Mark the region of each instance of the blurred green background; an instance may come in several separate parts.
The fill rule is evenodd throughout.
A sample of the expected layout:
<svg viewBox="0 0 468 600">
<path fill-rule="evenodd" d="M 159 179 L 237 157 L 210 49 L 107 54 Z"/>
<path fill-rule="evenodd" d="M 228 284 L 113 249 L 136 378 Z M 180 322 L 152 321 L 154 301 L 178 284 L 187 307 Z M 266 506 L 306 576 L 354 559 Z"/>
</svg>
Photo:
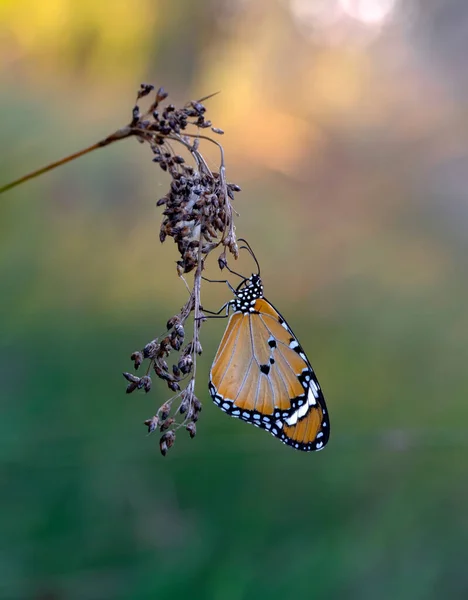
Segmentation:
<svg viewBox="0 0 468 600">
<path fill-rule="evenodd" d="M 147 437 L 141 423 L 163 402 L 168 390 L 158 385 L 150 394 L 126 396 L 122 371 L 131 369 L 130 353 L 154 337 L 185 301 L 187 291 L 175 272 L 173 243 L 158 244 L 160 210 L 154 206 L 170 181 L 151 160 L 149 149 L 130 140 L 99 151 L 0 197 L 0 373 L 0 598 L 40 600 L 194 598 L 222 600 L 312 598 L 425 600 L 468 597 L 467 367 L 468 315 L 466 300 L 468 113 L 468 6 L 464 0 L 216 0 L 200 2 L 153 0 L 75 1 L 0 0 L 0 184 L 96 141 L 127 122 L 140 82 L 164 85 L 178 104 L 220 90 L 207 104 L 214 125 L 223 128 L 228 177 L 244 189 L 236 198 L 238 234 L 248 238 L 260 259 L 267 295 L 297 331 L 325 390 L 332 421 L 332 438 L 324 453 L 297 453 L 263 432 L 221 414 L 206 392 L 209 367 L 226 323 L 212 320 L 201 329 L 204 348 L 197 389 L 204 405 L 195 440 L 181 433 L 165 460 L 159 455 L 158 436 Z M 204 287 L 203 304 L 215 308 L 230 297 L 227 289 L 214 285 Z"/>
</svg>

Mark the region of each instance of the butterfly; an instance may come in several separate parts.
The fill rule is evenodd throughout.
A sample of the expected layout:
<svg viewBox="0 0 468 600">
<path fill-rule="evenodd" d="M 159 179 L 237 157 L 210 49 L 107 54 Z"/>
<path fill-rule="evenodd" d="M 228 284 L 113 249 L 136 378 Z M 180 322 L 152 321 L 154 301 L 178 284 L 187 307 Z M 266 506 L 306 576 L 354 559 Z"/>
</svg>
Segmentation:
<svg viewBox="0 0 468 600">
<path fill-rule="evenodd" d="M 213 400 L 224 412 L 266 430 L 286 444 L 298 450 L 307 451 L 319 451 L 327 444 L 330 432 L 330 423 L 327 408 L 321 388 L 309 361 L 293 332 L 283 317 L 263 295 L 263 285 L 259 273 L 244 279 L 235 290 L 230 286 L 234 293 L 234 298 L 224 305 L 227 314 L 233 310 L 210 371 L 209 390 Z"/>
</svg>

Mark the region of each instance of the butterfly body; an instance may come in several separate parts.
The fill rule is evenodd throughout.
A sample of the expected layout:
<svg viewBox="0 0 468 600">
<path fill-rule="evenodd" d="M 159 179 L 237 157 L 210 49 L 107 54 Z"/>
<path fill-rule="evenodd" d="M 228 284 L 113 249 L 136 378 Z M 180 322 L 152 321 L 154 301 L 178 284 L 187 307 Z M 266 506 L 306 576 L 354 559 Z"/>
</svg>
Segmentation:
<svg viewBox="0 0 468 600">
<path fill-rule="evenodd" d="M 328 414 L 322 391 L 312 368 L 296 337 L 282 316 L 263 295 L 263 286 L 259 275 L 253 275 L 242 282 L 235 292 L 235 298 L 227 304 L 233 311 L 211 369 L 209 389 L 214 402 L 226 413 L 266 430 L 286 444 L 303 451 L 317 451 L 322 449 L 328 441 L 330 428 Z"/>
</svg>

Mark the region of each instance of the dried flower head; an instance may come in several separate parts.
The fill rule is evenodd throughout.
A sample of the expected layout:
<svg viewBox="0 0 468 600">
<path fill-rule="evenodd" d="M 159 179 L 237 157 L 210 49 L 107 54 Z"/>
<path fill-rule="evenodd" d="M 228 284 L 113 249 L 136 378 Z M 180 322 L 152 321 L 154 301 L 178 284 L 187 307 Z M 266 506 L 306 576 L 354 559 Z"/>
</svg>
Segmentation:
<svg viewBox="0 0 468 600">
<path fill-rule="evenodd" d="M 159 443 L 163 456 L 174 443 L 176 430 L 183 426 L 193 438 L 202 404 L 194 394 L 197 358 L 202 352 L 199 333 L 205 317 L 201 309 L 200 298 L 202 274 L 207 256 L 219 248 L 218 265 L 221 270 L 226 267 L 228 251 L 237 259 L 239 251 L 234 228 L 232 201 L 241 187 L 226 180 L 223 148 L 213 137 L 200 133 L 205 129 L 218 136 L 225 133 L 206 118 L 206 108 L 203 103 L 209 97 L 189 102 L 181 107 L 165 102 L 168 95 L 161 87 L 155 94 L 146 109 L 141 109 L 139 102 L 154 93 L 154 85 L 141 84 L 128 124 L 94 144 L 0 187 L 0 194 L 88 153 L 131 137 L 150 147 L 154 163 L 171 176 L 169 189 L 157 202 L 157 206 L 163 207 L 159 237 L 161 242 L 171 237 L 178 249 L 177 273 L 181 276 L 193 272 L 193 280 L 187 301 L 180 311 L 167 321 L 167 331 L 130 356 L 136 371 L 147 361 L 146 373 L 140 378 L 130 373 L 123 373 L 127 383 L 126 393 L 132 393 L 136 390 L 150 391 L 152 386 L 150 373 L 163 380 L 174 394 L 161 406 L 153 417 L 144 422 L 150 433 L 159 428 L 164 432 Z M 200 150 L 201 142 L 208 142 L 216 145 L 221 154 L 218 170 L 210 169 Z"/>
<path fill-rule="evenodd" d="M 175 441 L 175 431 L 183 426 L 192 438 L 196 435 L 196 425 L 202 406 L 195 394 L 197 356 L 203 352 L 198 333 L 205 318 L 201 309 L 200 298 L 203 272 L 207 256 L 220 247 L 222 251 L 217 261 L 221 270 L 227 265 L 226 253 L 230 252 L 237 259 L 238 250 L 233 219 L 234 212 L 231 202 L 241 187 L 226 181 L 223 147 L 212 138 L 201 134 L 200 130 L 209 129 L 218 136 L 224 132 L 206 119 L 205 99 L 190 102 L 179 108 L 171 104 L 163 104 L 168 94 L 161 87 L 147 109 L 143 111 L 137 103 L 132 110 L 132 119 L 124 135 L 135 135 L 140 142 L 149 144 L 155 164 L 171 176 L 170 189 L 155 203 L 163 209 L 159 238 L 162 243 L 171 237 L 178 247 L 177 273 L 182 276 L 193 271 L 193 280 L 188 299 L 180 311 L 168 320 L 166 333 L 152 340 L 130 356 L 137 370 L 144 361 L 148 361 L 146 374 L 140 378 L 128 373 L 123 373 L 128 382 L 127 394 L 141 388 L 148 392 L 151 388 L 150 372 L 163 381 L 174 394 L 161 405 L 153 418 L 144 421 L 150 434 L 158 428 L 163 434 L 160 440 L 160 450 L 164 457 Z M 210 169 L 200 150 L 201 140 L 216 144 L 220 152 L 220 163 L 217 172 Z M 154 86 L 142 83 L 136 102 L 154 92 Z M 187 155 L 187 159 L 175 151 L 178 147 Z"/>
</svg>

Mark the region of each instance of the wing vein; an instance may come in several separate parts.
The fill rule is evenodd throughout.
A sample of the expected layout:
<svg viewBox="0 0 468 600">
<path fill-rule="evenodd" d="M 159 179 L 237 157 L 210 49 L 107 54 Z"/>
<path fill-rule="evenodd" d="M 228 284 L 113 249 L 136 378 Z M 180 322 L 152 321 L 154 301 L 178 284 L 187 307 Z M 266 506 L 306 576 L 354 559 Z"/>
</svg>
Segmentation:
<svg viewBox="0 0 468 600">
<path fill-rule="evenodd" d="M 297 378 L 299 374 L 295 373 L 295 372 L 282 352 L 281 355 L 288 368 L 293 375 Z M 272 337 L 274 338 L 276 342 L 282 344 L 286 347 L 289 348 L 289 346 L 278 340 L 277 339 L 271 331 L 266 323 L 263 321 L 264 324 L 267 329 Z M 307 367 L 312 371 L 311 367 L 308 361 L 304 361 Z M 264 319 L 261 316 L 262 320 Z M 281 376 L 281 371 L 280 374 Z"/>
<path fill-rule="evenodd" d="M 230 366 L 236 351 L 237 344 L 241 329 L 240 326 L 236 328 L 238 329 L 233 346 L 233 348 L 231 354 L 231 355 L 222 375 L 219 379 L 218 385 L 218 389 L 220 387 L 225 376 Z"/>
<path fill-rule="evenodd" d="M 241 384 L 236 395 L 235 399 L 233 399 L 234 403 L 235 403 L 240 394 L 249 375 L 250 369 L 253 361 L 253 357 L 250 361 L 247 369 Z"/>
</svg>

